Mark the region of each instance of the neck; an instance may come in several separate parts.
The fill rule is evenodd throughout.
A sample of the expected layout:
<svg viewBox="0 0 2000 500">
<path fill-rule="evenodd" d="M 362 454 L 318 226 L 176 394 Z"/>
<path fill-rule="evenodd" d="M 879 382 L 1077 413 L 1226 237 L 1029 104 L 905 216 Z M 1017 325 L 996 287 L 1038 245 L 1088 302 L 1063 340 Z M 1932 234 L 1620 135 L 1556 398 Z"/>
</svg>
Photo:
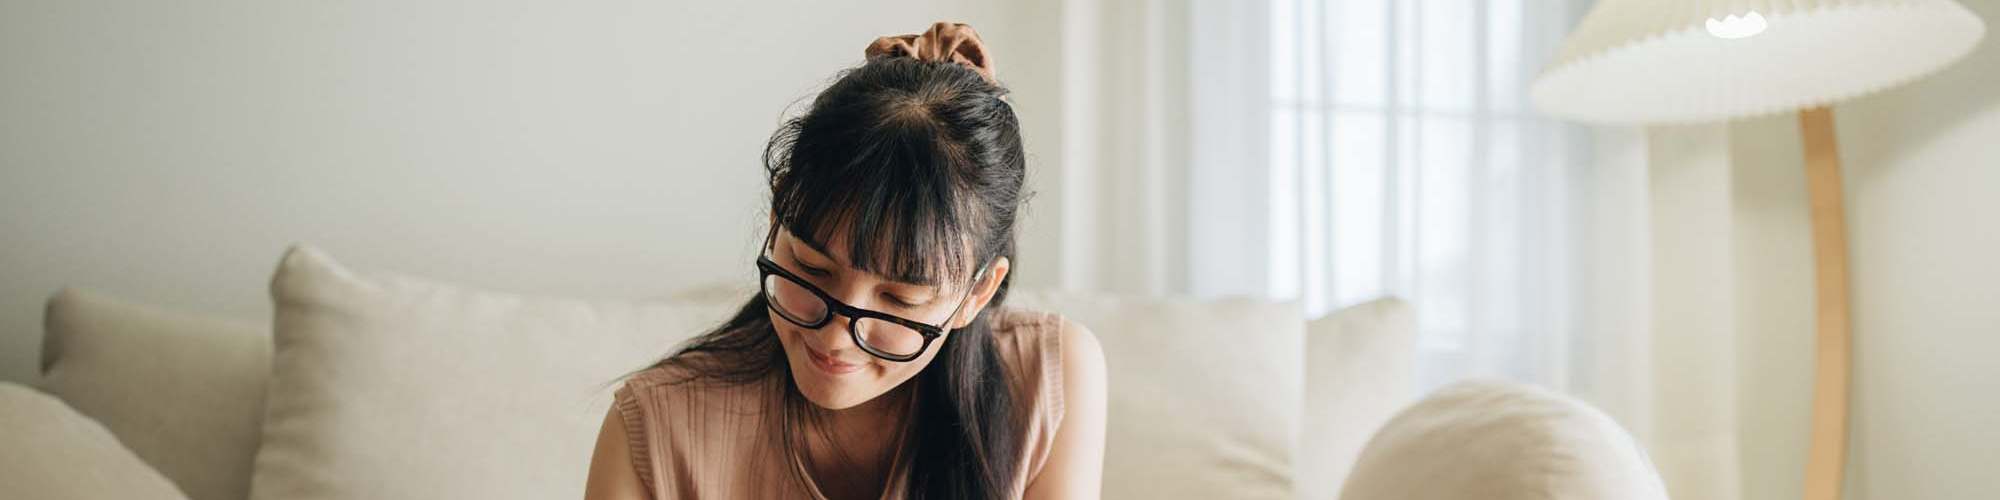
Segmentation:
<svg viewBox="0 0 2000 500">
<path fill-rule="evenodd" d="M 852 453 L 862 452 L 874 449 L 887 449 L 892 445 L 907 417 L 913 392 L 911 388 L 913 381 L 898 386 L 880 396 L 856 406 L 839 410 L 815 409 L 818 414 L 815 419 L 820 425 L 817 431 L 821 431 L 842 450 Z"/>
<path fill-rule="evenodd" d="M 879 397 L 854 407 L 838 410 L 813 407 L 804 438 L 807 463 L 822 491 L 835 499 L 841 497 L 828 490 L 848 492 L 875 492 L 884 482 L 893 467 L 892 461 L 910 412 L 915 381 L 900 385 Z M 865 497 L 871 497 L 876 493 L 860 493 Z"/>
</svg>

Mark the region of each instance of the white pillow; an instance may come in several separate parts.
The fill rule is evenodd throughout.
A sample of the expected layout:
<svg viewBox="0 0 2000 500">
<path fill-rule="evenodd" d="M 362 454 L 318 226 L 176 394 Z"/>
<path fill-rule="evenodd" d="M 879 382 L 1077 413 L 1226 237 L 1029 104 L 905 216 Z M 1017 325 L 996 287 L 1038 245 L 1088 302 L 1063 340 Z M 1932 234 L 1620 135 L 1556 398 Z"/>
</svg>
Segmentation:
<svg viewBox="0 0 2000 500">
<path fill-rule="evenodd" d="M 252 462 L 257 446 L 272 344 L 264 325 L 137 305 L 79 290 L 63 290 L 50 299 L 46 308 L 42 387 L 106 427 L 137 455 L 168 477 L 194 500 L 242 500 L 248 496 Z"/>
<path fill-rule="evenodd" d="M 285 255 L 271 285 L 276 308 L 276 350 L 261 449 L 256 458 L 252 498 L 268 500 L 467 498 L 573 498 L 581 494 L 594 438 L 620 376 L 654 362 L 678 342 L 721 322 L 736 303 L 653 303 L 542 298 L 467 289 L 415 278 L 352 273 L 312 247 L 298 246 Z"/>
<path fill-rule="evenodd" d="M 1059 293 L 1019 293 L 1008 299 L 1010 306 L 1059 312 L 1092 330 L 1101 342 L 1108 367 L 1108 422 L 1103 495 L 1113 499 L 1292 499 L 1292 460 L 1299 431 L 1303 372 L 1303 321 L 1296 305 L 1239 300 L 1208 301 L 1126 298 Z"/>
<path fill-rule="evenodd" d="M 77 413 L 56 398 L 17 384 L 0 382 L 0 451 L 0 489 L 6 498 L 49 500 L 92 500 L 97 499 L 158 500 L 187 499 L 170 482 L 124 447 L 105 428 L 89 418 Z"/>
<path fill-rule="evenodd" d="M 1415 314 L 1404 301 L 1391 299 L 1380 299 L 1344 308 L 1307 324 L 1307 345 L 1303 433 L 1295 482 L 1301 499 L 1334 499 L 1367 440 L 1400 409 L 1413 399 L 1415 388 Z"/>
<path fill-rule="evenodd" d="M 1602 500 L 1664 500 L 1668 498 L 1658 474 L 1637 442 L 1605 414 L 1583 402 L 1535 387 L 1495 382 L 1462 382 L 1444 388 L 1395 416 L 1368 444 L 1343 489 L 1342 500 Z"/>
</svg>

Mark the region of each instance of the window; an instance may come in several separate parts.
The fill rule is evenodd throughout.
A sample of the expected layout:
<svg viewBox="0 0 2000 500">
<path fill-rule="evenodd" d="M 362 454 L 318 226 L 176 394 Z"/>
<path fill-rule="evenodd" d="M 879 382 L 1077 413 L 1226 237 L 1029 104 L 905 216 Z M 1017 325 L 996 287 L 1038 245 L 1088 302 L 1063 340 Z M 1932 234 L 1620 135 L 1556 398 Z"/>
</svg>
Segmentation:
<svg viewBox="0 0 2000 500">
<path fill-rule="evenodd" d="M 1531 114 L 1524 88 L 1579 9 L 1568 2 L 1525 3 L 1521 0 L 1277 0 L 1269 12 L 1270 90 L 1271 295 L 1300 299 L 1310 317 L 1386 294 L 1413 302 L 1419 315 L 1422 379 L 1426 387 L 1468 375 L 1497 375 L 1532 380 L 1560 379 L 1572 302 L 1575 179 L 1588 152 L 1581 132 Z"/>
</svg>

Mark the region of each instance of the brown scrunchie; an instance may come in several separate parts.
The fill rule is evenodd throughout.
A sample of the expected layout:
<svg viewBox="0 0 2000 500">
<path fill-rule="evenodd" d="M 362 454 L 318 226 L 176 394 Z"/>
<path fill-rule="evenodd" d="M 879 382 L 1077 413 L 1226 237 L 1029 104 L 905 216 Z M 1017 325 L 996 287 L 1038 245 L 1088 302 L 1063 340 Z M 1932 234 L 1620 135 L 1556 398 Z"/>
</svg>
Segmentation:
<svg viewBox="0 0 2000 500">
<path fill-rule="evenodd" d="M 969 25 L 945 22 L 936 22 L 925 33 L 879 37 L 865 49 L 864 54 L 869 59 L 880 57 L 911 57 L 924 61 L 941 61 L 958 63 L 974 70 L 990 83 L 998 85 L 992 59 L 977 34 Z"/>
</svg>

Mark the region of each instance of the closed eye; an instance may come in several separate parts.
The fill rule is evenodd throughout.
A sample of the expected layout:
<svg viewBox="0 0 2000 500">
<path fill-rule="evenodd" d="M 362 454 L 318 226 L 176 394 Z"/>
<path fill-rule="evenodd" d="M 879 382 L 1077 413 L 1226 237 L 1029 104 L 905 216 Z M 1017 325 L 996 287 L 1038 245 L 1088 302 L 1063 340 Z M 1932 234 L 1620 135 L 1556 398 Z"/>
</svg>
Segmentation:
<svg viewBox="0 0 2000 500">
<path fill-rule="evenodd" d="M 884 298 L 886 299 L 894 305 L 903 308 L 914 308 L 922 305 L 929 301 L 919 302 L 914 302 L 892 294 L 884 294 Z"/>
</svg>

